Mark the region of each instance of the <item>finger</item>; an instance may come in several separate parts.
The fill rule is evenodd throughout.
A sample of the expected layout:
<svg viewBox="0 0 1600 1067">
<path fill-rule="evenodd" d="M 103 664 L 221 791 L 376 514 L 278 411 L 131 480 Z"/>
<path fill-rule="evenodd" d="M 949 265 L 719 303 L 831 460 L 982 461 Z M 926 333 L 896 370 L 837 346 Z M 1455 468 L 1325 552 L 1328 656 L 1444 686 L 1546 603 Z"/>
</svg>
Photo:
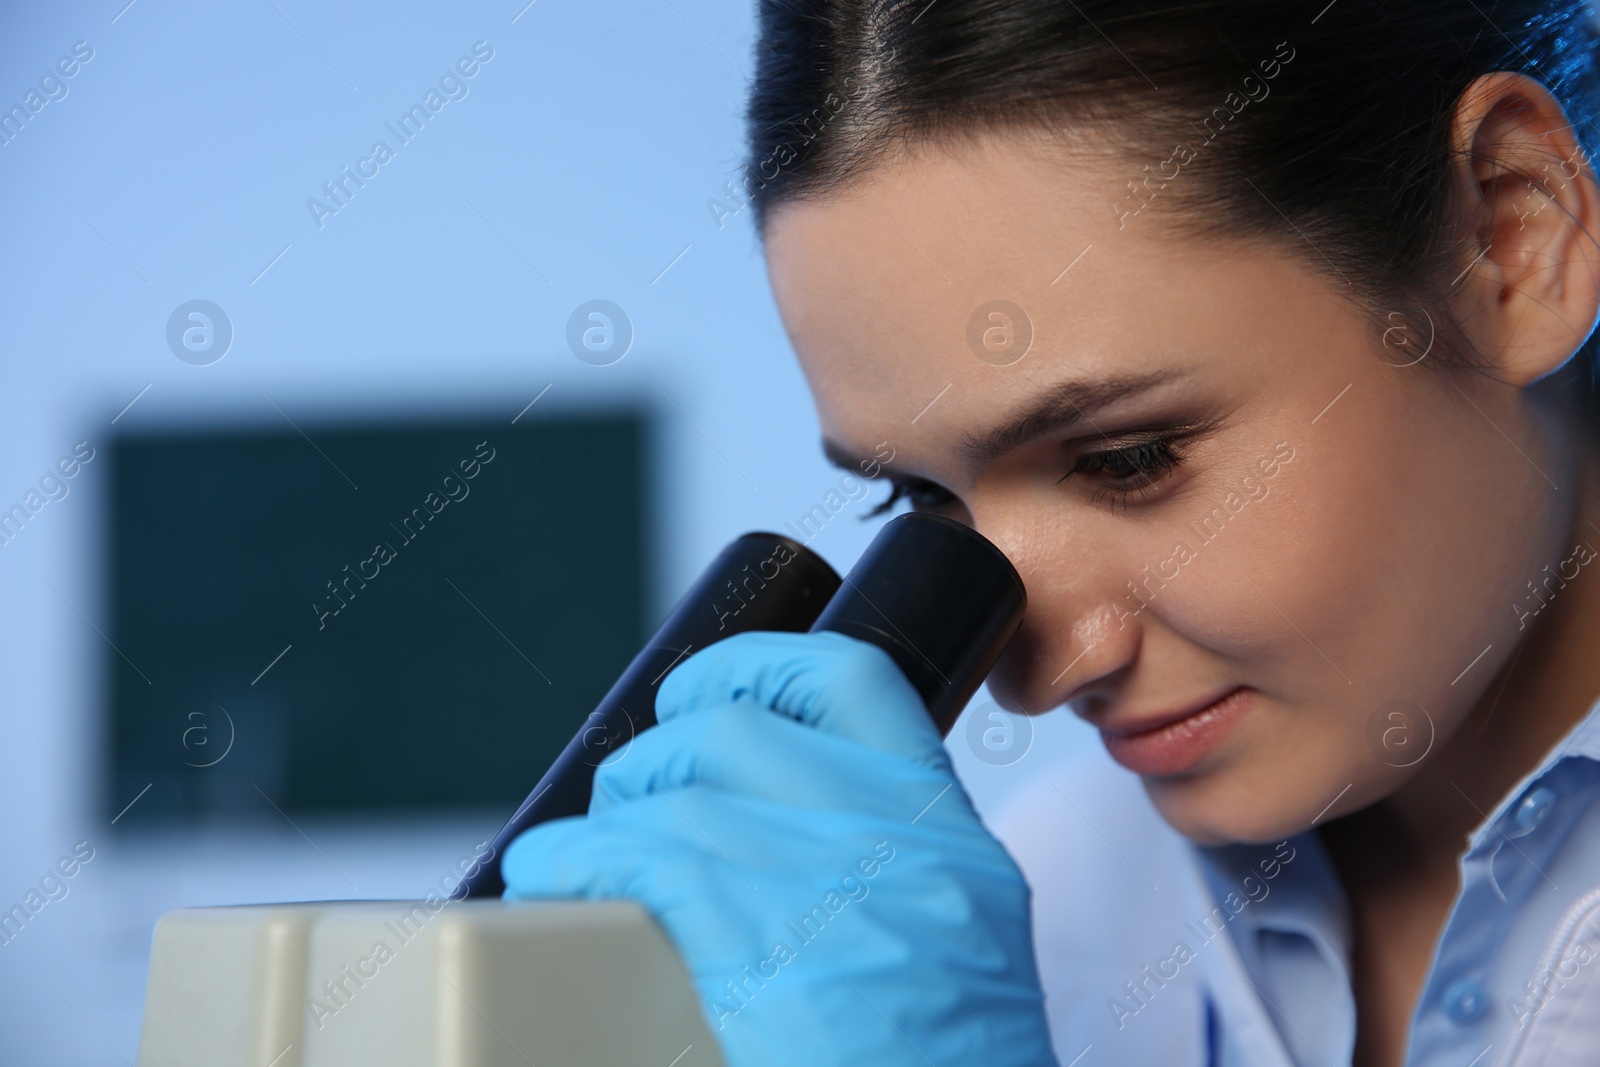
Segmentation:
<svg viewBox="0 0 1600 1067">
<path fill-rule="evenodd" d="M 634 806 L 624 818 L 572 817 L 545 822 L 518 835 L 507 848 L 500 870 L 507 887 L 503 899 L 572 898 L 597 900 L 630 899 L 660 904 L 657 886 L 674 881 L 660 876 L 671 868 L 706 864 L 704 841 L 660 798 Z"/>
<path fill-rule="evenodd" d="M 594 815 L 652 794 L 699 786 L 805 809 L 870 813 L 894 819 L 911 819 L 930 798 L 954 780 L 948 773 L 816 729 L 772 713 L 746 698 L 664 723 L 640 735 L 628 751 L 608 759 L 597 769 L 589 811 Z"/>
<path fill-rule="evenodd" d="M 661 683 L 656 698 L 657 718 L 661 722 L 746 699 L 816 729 L 930 766 L 948 768 L 948 756 L 920 697 L 887 653 L 864 641 L 831 632 L 802 634 L 756 631 L 735 635 L 712 645 L 682 662 Z"/>
<path fill-rule="evenodd" d="M 639 904 L 660 924 L 688 961 L 705 960 L 725 953 L 752 933 L 738 919 L 762 900 L 754 878 L 767 879 L 771 871 L 756 869 L 736 844 L 739 837 L 705 820 L 705 806 L 688 802 L 673 806 L 660 797 L 631 806 L 624 817 L 561 819 L 535 827 L 518 836 L 508 848 L 503 869 L 506 900 L 575 899 L 598 901 L 628 900 Z M 698 810 L 704 828 L 723 842 L 719 847 L 688 819 L 685 810 Z M 779 840 L 783 834 L 764 833 L 757 840 Z"/>
<path fill-rule="evenodd" d="M 516 836 L 506 850 L 501 862 L 501 874 L 506 887 L 502 898 L 508 900 L 553 897 L 575 897 L 587 899 L 612 899 L 628 896 L 627 889 L 636 874 L 635 870 L 601 861 L 611 848 L 584 816 L 553 820 L 533 827 Z M 633 855 L 631 848 L 624 855 Z"/>
</svg>

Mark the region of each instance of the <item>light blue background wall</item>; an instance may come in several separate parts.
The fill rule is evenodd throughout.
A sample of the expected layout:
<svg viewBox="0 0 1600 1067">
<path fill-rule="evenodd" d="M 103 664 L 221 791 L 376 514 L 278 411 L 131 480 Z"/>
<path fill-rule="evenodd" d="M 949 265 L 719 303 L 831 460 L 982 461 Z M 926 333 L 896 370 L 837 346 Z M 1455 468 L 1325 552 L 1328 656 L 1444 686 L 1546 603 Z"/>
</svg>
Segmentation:
<svg viewBox="0 0 1600 1067">
<path fill-rule="evenodd" d="M 719 224 L 709 204 L 737 180 L 753 31 L 750 5 L 732 0 L 560 0 L 332 5 L 296 0 L 98 2 L 7 6 L 0 16 L 0 107 L 15 104 L 80 40 L 94 55 L 0 153 L 0 508 L 18 500 L 79 439 L 101 448 L 119 426 L 297 424 L 311 435 L 330 423 L 409 412 L 486 411 L 510 419 L 549 385 L 531 414 L 633 401 L 659 408 L 660 439 L 653 451 L 657 617 L 732 535 L 798 518 L 838 482 L 818 453 L 816 419 L 775 312 L 747 212 Z M 134 1059 L 151 923 L 172 906 L 257 900 L 418 895 L 501 819 L 445 816 L 425 822 L 224 828 L 193 835 L 112 840 L 102 810 L 131 799 L 102 794 L 100 705 L 107 652 L 100 547 L 107 465 L 92 463 L 1 552 L 0 902 L 10 904 L 76 841 L 90 840 L 97 855 L 12 943 L 0 948 L 0 1060 L 108 1065 Z M 565 322 L 576 305 L 599 296 L 623 306 L 637 331 L 631 352 L 611 367 L 584 364 L 565 347 Z M 172 310 L 197 297 L 222 306 L 236 331 L 230 352 L 210 367 L 180 362 L 163 337 Z M 494 56 L 409 144 L 400 147 L 385 130 L 481 40 Z M 383 138 L 396 156 L 319 229 L 305 203 Z M 871 536 L 854 503 L 811 543 L 843 571 Z M 978 764 L 953 745 L 975 793 L 998 794 L 1017 774 Z M 1058 745 L 1071 728 L 1046 723 L 1040 738 Z M 585 502 L 552 500 L 550 522 Z"/>
</svg>

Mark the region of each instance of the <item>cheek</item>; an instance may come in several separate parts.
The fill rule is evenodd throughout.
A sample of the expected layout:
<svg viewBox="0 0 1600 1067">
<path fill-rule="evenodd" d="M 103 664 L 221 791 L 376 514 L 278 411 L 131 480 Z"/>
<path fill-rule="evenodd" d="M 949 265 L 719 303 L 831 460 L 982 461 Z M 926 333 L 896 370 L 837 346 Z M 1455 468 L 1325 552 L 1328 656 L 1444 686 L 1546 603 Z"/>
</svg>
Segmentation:
<svg viewBox="0 0 1600 1067">
<path fill-rule="evenodd" d="M 1479 686 L 1451 684 L 1502 628 L 1518 574 L 1543 556 L 1550 499 L 1542 479 L 1529 479 L 1522 458 L 1471 409 L 1423 402 L 1391 385 L 1388 390 L 1371 389 L 1366 405 L 1352 405 L 1347 429 L 1315 427 L 1277 482 L 1274 497 L 1257 506 L 1276 521 L 1239 551 L 1238 570 L 1260 589 L 1252 619 L 1298 646 L 1295 672 L 1302 692 L 1334 701 L 1360 722 L 1387 700 L 1404 699 L 1419 703 L 1444 729 L 1463 716 Z"/>
<path fill-rule="evenodd" d="M 1178 779 L 1146 781 L 1147 790 L 1167 820 L 1187 836 L 1212 843 L 1235 840 L 1264 841 L 1300 830 L 1354 778 L 1379 770 L 1364 742 L 1364 713 L 1376 694 L 1405 683 L 1384 664 L 1394 643 L 1415 641 L 1415 633 L 1402 634 L 1396 601 L 1404 598 L 1388 560 L 1405 557 L 1373 499 L 1374 482 L 1358 451 L 1330 446 L 1329 437 L 1299 433 L 1293 441 L 1294 457 L 1271 479 L 1271 495 L 1245 505 L 1211 541 L 1196 540 L 1199 556 L 1167 590 L 1153 638 L 1203 646 L 1210 659 L 1225 663 L 1226 679 L 1254 688 L 1254 706 L 1212 756 L 1208 773 Z"/>
<path fill-rule="evenodd" d="M 1548 484 L 1465 403 L 1458 410 L 1379 381 L 1367 381 L 1342 423 L 1304 427 L 1293 439 L 1296 456 L 1271 481 L 1271 496 L 1250 504 L 1156 602 L 1162 626 L 1236 665 L 1237 680 L 1258 689 L 1255 712 L 1240 723 L 1209 775 L 1145 783 L 1156 805 L 1179 830 L 1196 839 L 1269 841 L 1307 826 L 1338 795 L 1342 811 L 1377 800 L 1414 774 L 1417 766 L 1375 746 L 1369 727 L 1391 701 L 1407 701 L 1423 710 L 1410 739 L 1435 751 L 1450 739 L 1513 644 L 1514 618 L 1508 606 L 1518 587 L 1563 548 Z M 1494 651 L 1463 676 L 1463 670 L 1492 642 Z M 1500 421 L 1515 437 L 1512 411 Z"/>
</svg>

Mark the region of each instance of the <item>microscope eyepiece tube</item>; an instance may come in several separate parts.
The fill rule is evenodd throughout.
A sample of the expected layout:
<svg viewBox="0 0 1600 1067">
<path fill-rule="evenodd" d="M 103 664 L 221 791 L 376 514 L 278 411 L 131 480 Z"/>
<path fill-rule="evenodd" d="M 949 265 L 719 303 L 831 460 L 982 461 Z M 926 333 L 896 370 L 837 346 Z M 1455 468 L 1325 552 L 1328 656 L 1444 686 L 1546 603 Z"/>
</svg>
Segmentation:
<svg viewBox="0 0 1600 1067">
<path fill-rule="evenodd" d="M 974 692 L 978 689 L 1021 623 L 1026 603 L 1025 587 L 1014 567 L 998 548 L 972 528 L 944 517 L 926 513 L 905 513 L 887 523 L 859 559 L 811 629 L 833 631 L 874 643 L 891 655 L 922 698 L 941 735 L 947 735 Z"/>
<path fill-rule="evenodd" d="M 661 678 L 684 657 L 735 633 L 756 630 L 806 632 L 841 584 L 839 576 L 821 557 L 788 536 L 755 531 L 737 538 L 721 552 L 679 602 L 645 648 L 631 662 L 493 841 L 489 860 L 457 891 L 460 897 L 499 897 L 505 889 L 498 862 L 513 839 L 527 828 L 549 820 L 587 813 L 596 768 L 608 754 L 629 744 L 637 733 L 655 725 L 655 696 Z"/>
</svg>

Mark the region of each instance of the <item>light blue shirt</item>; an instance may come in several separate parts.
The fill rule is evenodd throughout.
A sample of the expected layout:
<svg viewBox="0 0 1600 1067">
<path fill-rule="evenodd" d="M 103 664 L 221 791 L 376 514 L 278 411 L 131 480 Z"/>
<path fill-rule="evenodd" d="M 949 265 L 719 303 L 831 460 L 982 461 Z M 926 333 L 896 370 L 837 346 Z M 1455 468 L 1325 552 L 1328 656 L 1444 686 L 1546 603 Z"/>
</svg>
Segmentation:
<svg viewBox="0 0 1600 1067">
<path fill-rule="evenodd" d="M 1344 892 L 1315 830 L 1276 845 L 1199 849 L 1162 822 L 1135 776 L 1111 762 L 1097 742 L 1065 764 L 1038 769 L 1038 775 L 990 824 L 1020 863 L 1034 891 L 1035 940 L 1056 1050 L 1061 1067 L 1158 1063 L 1191 1067 L 1343 1067 L 1351 1062 L 1357 1023 L 1350 979 L 1352 929 Z M 1442 931 L 1413 1017 L 1406 1067 L 1517 1067 L 1600 1064 L 1600 803 L 1600 708 L 1600 703 L 1482 820 L 1460 860 L 1461 888 Z"/>
</svg>

